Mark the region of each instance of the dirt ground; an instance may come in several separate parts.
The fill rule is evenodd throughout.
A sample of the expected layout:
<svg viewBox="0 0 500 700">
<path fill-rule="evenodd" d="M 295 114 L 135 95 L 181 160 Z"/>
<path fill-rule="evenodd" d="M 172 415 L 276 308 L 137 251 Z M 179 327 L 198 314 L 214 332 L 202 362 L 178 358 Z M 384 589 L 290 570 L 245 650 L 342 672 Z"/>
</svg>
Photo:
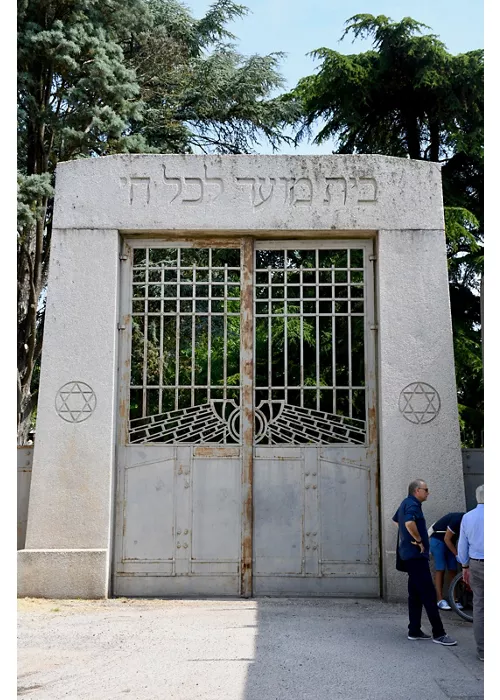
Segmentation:
<svg viewBox="0 0 500 700">
<path fill-rule="evenodd" d="M 483 664 L 476 659 L 471 625 L 452 613 L 443 614 L 446 631 L 458 640 L 458 646 L 447 648 L 428 642 L 407 641 L 407 606 L 376 600 L 328 599 L 236 599 L 184 600 L 160 599 L 53 600 L 27 598 L 18 600 L 18 698 L 29 700 L 110 700 L 127 697 L 136 700 L 318 700 L 479 700 L 483 698 Z M 428 630 L 427 619 L 423 619 L 423 630 Z"/>
</svg>

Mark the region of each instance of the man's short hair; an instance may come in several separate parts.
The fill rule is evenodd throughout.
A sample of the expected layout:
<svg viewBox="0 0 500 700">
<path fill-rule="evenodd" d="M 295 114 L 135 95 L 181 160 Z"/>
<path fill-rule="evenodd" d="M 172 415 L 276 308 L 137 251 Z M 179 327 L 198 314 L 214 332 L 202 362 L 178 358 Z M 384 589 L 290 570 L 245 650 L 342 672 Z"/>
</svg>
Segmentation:
<svg viewBox="0 0 500 700">
<path fill-rule="evenodd" d="M 422 484 L 426 481 L 421 479 L 417 479 L 412 481 L 409 485 L 408 490 L 408 496 L 413 495 L 416 490 L 421 487 Z"/>
<path fill-rule="evenodd" d="M 484 484 L 477 487 L 475 494 L 476 494 L 476 502 L 479 504 L 484 504 Z"/>
</svg>

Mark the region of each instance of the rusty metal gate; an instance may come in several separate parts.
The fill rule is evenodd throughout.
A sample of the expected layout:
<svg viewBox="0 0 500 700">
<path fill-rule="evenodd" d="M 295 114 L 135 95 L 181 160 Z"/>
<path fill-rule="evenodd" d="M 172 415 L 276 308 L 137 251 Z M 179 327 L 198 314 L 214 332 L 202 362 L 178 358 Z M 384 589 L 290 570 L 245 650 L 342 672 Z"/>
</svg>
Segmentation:
<svg viewBox="0 0 500 700">
<path fill-rule="evenodd" d="M 205 241 L 125 240 L 122 251 L 120 373 L 113 584 L 113 594 L 132 596 L 235 595 L 379 595 L 379 563 L 378 542 L 373 275 L 373 240 L 258 240 L 244 238 Z"/>
</svg>

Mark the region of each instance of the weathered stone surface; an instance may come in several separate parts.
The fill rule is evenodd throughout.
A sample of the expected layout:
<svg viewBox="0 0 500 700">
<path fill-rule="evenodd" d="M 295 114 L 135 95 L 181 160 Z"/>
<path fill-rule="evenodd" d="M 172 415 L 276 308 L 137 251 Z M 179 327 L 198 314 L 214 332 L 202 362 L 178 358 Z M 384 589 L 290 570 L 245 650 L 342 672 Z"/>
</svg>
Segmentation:
<svg viewBox="0 0 500 700">
<path fill-rule="evenodd" d="M 88 230 L 75 237 L 71 231 L 54 230 L 45 325 L 44 356 L 41 374 L 36 437 L 25 548 L 19 552 L 18 565 L 19 595 L 66 597 L 102 597 L 107 595 L 107 561 L 110 533 L 111 487 L 114 459 L 118 273 L 119 236 L 116 231 Z M 88 384 L 94 392 L 96 401 L 89 394 L 60 392 L 65 387 L 71 390 L 76 382 L 85 393 Z M 85 398 L 90 399 L 90 412 L 85 412 Z M 63 400 L 72 411 L 64 411 Z"/>
<path fill-rule="evenodd" d="M 107 548 L 109 543 L 110 499 L 111 474 L 114 459 L 118 276 L 119 237 L 116 231 L 87 230 L 76 236 L 70 231 L 55 230 L 53 234 L 44 339 L 44 361 L 42 365 L 35 448 L 32 475 L 26 543 L 26 549 L 65 548 Z M 63 386 L 74 381 L 87 383 L 95 393 L 96 405 L 92 413 L 78 415 L 78 411 L 61 413 L 58 393 Z M 71 408 L 81 409 L 82 396 L 74 395 L 67 399 Z"/>
<path fill-rule="evenodd" d="M 374 155 L 282 156 L 117 155 L 98 159 L 88 159 L 58 164 L 54 226 L 58 228 L 115 228 L 133 230 L 288 230 L 309 230 L 314 231 L 397 229 L 439 229 L 443 227 L 443 216 L 440 169 L 439 164 Z"/>
<path fill-rule="evenodd" d="M 76 598 L 89 599 L 106 598 L 108 594 L 107 559 L 107 549 L 86 550 L 70 549 L 32 549 L 30 550 L 21 550 L 18 555 L 18 597 L 65 598 Z"/>
<path fill-rule="evenodd" d="M 260 237 L 374 237 L 378 256 L 375 266 L 378 319 L 378 426 L 384 593 L 393 599 L 405 597 L 406 577 L 394 571 L 395 528 L 390 519 L 414 477 L 427 479 L 432 493 L 424 509 L 429 524 L 443 513 L 464 508 L 464 501 L 448 290 L 440 170 L 438 165 L 379 156 L 216 156 L 130 155 L 76 161 L 58 165 L 53 238 L 36 439 L 25 550 L 19 554 L 20 595 L 89 597 L 107 595 L 113 498 L 118 370 L 119 232 L 187 234 L 205 232 L 226 235 L 246 231 Z"/>
<path fill-rule="evenodd" d="M 381 230 L 378 234 L 379 396 L 379 435 L 381 478 L 382 535 L 388 593 L 394 598 L 406 596 L 407 577 L 395 570 L 396 529 L 391 521 L 393 514 L 406 494 L 409 482 L 418 477 L 426 480 L 430 489 L 428 501 L 422 507 L 429 526 L 446 512 L 465 510 L 453 351 L 444 232 L 440 230 L 432 231 Z M 420 423 L 408 421 L 400 410 L 405 405 L 400 400 L 402 390 L 414 383 L 424 383 L 437 391 L 438 399 L 429 393 L 430 407 L 423 394 L 412 397 L 417 413 L 407 415 Z"/>
</svg>

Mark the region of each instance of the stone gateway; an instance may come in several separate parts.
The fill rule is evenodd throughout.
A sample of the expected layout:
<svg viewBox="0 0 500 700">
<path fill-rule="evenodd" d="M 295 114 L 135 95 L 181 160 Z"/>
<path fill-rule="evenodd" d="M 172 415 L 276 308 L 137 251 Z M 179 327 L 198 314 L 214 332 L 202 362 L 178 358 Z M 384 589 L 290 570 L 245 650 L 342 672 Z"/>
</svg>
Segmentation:
<svg viewBox="0 0 500 700">
<path fill-rule="evenodd" d="M 405 578 L 395 572 L 395 531 L 390 519 L 412 478 L 426 479 L 432 491 L 425 514 L 431 523 L 443 512 L 465 510 L 453 353 L 440 170 L 438 164 L 381 156 L 257 156 L 125 155 L 69 162 L 58 165 L 44 344 L 26 545 L 18 554 L 18 595 L 54 597 L 261 595 L 404 597 Z"/>
</svg>

